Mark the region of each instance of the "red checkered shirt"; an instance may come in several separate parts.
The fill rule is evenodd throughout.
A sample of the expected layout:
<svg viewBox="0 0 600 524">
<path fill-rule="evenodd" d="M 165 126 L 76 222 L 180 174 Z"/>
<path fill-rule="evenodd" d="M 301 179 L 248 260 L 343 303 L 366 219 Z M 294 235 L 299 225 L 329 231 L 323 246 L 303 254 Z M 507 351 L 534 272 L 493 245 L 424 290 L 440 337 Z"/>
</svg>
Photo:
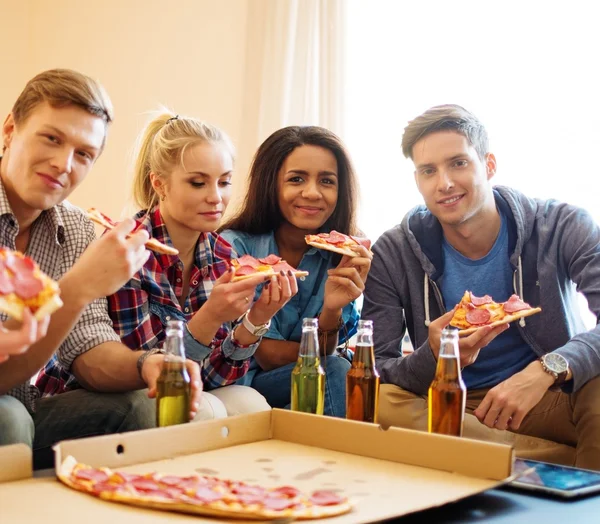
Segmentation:
<svg viewBox="0 0 600 524">
<path fill-rule="evenodd" d="M 133 350 L 149 350 L 163 343 L 166 324 L 170 319 L 188 322 L 209 298 L 214 282 L 228 269 L 230 259 L 236 257 L 234 250 L 224 239 L 215 233 L 202 233 L 197 243 L 194 264 L 189 281 L 189 293 L 182 308 L 177 297 L 183 294 L 183 265 L 178 256 L 162 254 L 153 251 L 142 269 L 122 288 L 109 298 L 109 311 L 116 332 L 121 336 L 122 342 Z M 232 337 L 233 324 L 229 322 L 220 327 L 210 345 L 206 346 L 196 341 L 186 328 L 184 339 L 187 357 L 197 361 L 202 365 L 202 378 L 206 390 L 234 383 L 247 372 L 250 358 L 258 346 L 258 342 L 249 346 L 239 346 Z M 173 245 L 158 207 L 149 213 L 141 211 L 134 217 L 151 236 L 168 245 Z"/>
</svg>

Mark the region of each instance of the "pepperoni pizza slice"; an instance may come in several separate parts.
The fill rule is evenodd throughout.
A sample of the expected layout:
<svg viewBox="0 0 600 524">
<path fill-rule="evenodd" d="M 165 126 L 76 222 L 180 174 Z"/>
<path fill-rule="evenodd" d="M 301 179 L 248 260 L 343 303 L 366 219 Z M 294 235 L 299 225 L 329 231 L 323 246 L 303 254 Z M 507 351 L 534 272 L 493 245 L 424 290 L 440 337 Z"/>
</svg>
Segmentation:
<svg viewBox="0 0 600 524">
<path fill-rule="evenodd" d="M 39 320 L 46 315 L 51 314 L 63 305 L 60 295 L 60 289 L 57 283 L 41 271 L 35 261 L 19 252 L 0 247 L 0 312 L 16 320 L 22 321 L 24 308 L 29 308 L 35 318 Z"/>
<path fill-rule="evenodd" d="M 468 335 L 475 332 L 479 328 L 485 326 L 497 326 L 511 322 L 520 318 L 525 317 L 541 312 L 541 308 L 538 307 L 534 308 L 519 298 L 515 293 L 505 302 L 501 303 L 497 303 L 488 295 L 481 297 L 476 296 L 469 291 L 466 291 L 456 309 L 450 325 L 459 328 L 459 335 Z"/>
<path fill-rule="evenodd" d="M 242 482 L 195 474 L 182 476 L 152 472 L 141 475 L 115 471 L 105 468 L 95 468 L 77 462 L 74 457 L 68 456 L 60 467 L 58 477 L 65 485 L 105 500 L 147 508 L 231 519 L 272 520 L 281 519 L 287 521 L 326 518 L 349 512 L 352 508 L 347 498 L 329 491 L 317 491 L 308 495 L 291 486 L 267 488 Z"/>
<path fill-rule="evenodd" d="M 232 280 L 233 282 L 247 279 L 258 274 L 260 274 L 266 277 L 273 276 L 282 271 L 286 272 L 291 271 L 297 279 L 306 277 L 309 273 L 305 271 L 298 271 L 277 255 L 271 254 L 266 257 L 260 258 L 256 258 L 246 254 L 236 259 L 231 259 L 231 264 L 235 270 L 235 274 Z"/>
<path fill-rule="evenodd" d="M 118 223 L 114 221 L 104 214 L 95 208 L 90 208 L 87 212 L 87 217 L 95 223 L 109 230 L 114 229 Z M 147 248 L 159 253 L 171 255 L 178 255 L 178 250 L 159 241 L 155 238 L 149 238 L 145 245 Z"/>
<path fill-rule="evenodd" d="M 348 235 L 333 230 L 329 233 L 321 233 L 314 235 L 305 235 L 305 239 L 306 243 L 316 248 L 325 250 L 353 257 L 358 255 L 356 249 L 361 245 L 370 250 L 371 242 L 369 239 L 356 237 Z"/>
</svg>

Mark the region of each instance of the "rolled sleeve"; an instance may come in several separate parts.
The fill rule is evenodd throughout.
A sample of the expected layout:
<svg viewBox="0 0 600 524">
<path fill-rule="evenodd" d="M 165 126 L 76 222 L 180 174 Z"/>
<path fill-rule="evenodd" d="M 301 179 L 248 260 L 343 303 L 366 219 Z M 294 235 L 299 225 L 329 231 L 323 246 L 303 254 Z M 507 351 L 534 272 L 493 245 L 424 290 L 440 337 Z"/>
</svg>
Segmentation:
<svg viewBox="0 0 600 524">
<path fill-rule="evenodd" d="M 222 352 L 225 357 L 235 361 L 240 361 L 248 359 L 253 356 L 262 340 L 262 337 L 256 342 L 249 345 L 240 345 L 232 338 L 231 333 L 223 340 L 222 347 Z"/>
<path fill-rule="evenodd" d="M 184 333 L 184 342 L 185 348 L 186 358 L 193 360 L 197 362 L 201 362 L 208 357 L 211 353 L 213 349 L 211 347 L 207 346 L 196 340 L 190 332 L 186 322 Z"/>
<path fill-rule="evenodd" d="M 120 342 L 120 338 L 115 331 L 111 320 L 108 314 L 107 303 L 107 299 L 102 297 L 89 304 L 71 332 L 59 348 L 57 355 L 59 363 L 63 369 L 68 371 L 76 358 L 93 348 L 105 342 Z"/>
</svg>

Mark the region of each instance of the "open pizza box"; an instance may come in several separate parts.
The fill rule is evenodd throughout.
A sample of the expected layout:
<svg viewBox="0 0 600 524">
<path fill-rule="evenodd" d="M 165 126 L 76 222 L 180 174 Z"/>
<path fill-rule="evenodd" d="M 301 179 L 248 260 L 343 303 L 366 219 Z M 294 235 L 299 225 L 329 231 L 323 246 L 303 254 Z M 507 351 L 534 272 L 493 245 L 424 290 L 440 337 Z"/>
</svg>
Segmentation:
<svg viewBox="0 0 600 524">
<path fill-rule="evenodd" d="M 513 449 L 508 446 L 396 428 L 385 430 L 375 425 L 275 409 L 271 411 L 173 427 L 61 442 L 55 446 L 57 465 L 70 454 L 79 461 L 97 467 L 103 466 L 138 473 L 154 471 L 185 475 L 193 472 L 259 484 L 264 487 L 290 485 L 309 493 L 321 489 L 332 490 L 348 496 L 355 506 L 350 513 L 328 519 L 328 523 L 358 523 L 384 520 L 452 502 L 500 485 L 510 476 L 513 460 Z M 31 454 L 25 446 L 0 447 L 0 513 L 2 522 L 38 522 L 54 515 L 61 524 L 203 522 L 217 522 L 223 520 L 138 508 L 105 501 L 70 489 L 54 478 L 31 478 Z"/>
</svg>

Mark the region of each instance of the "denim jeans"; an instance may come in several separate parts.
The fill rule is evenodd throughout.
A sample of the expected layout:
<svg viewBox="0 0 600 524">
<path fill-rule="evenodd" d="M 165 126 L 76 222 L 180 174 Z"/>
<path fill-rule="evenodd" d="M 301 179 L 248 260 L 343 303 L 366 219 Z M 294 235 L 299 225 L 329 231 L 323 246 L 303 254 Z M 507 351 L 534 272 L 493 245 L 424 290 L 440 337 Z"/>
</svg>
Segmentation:
<svg viewBox="0 0 600 524">
<path fill-rule="evenodd" d="M 324 414 L 335 417 L 346 418 L 346 406 L 345 399 L 346 395 L 345 386 L 346 375 L 350 367 L 349 361 L 342 357 L 334 355 L 328 356 L 324 368 L 326 372 Z M 252 379 L 251 386 L 264 396 L 272 408 L 289 408 L 291 393 L 291 373 L 295 365 L 294 363 L 269 371 L 258 370 Z"/>
<path fill-rule="evenodd" d="M 147 390 L 142 390 L 124 393 L 95 393 L 80 388 L 66 393 L 38 399 L 35 413 L 29 413 L 23 404 L 16 399 L 6 395 L 0 397 L 0 445 L 24 443 L 32 447 L 34 454 L 34 469 L 53 467 L 52 445 L 62 440 L 131 431 L 156 427 L 155 400 L 147 398 Z"/>
</svg>

